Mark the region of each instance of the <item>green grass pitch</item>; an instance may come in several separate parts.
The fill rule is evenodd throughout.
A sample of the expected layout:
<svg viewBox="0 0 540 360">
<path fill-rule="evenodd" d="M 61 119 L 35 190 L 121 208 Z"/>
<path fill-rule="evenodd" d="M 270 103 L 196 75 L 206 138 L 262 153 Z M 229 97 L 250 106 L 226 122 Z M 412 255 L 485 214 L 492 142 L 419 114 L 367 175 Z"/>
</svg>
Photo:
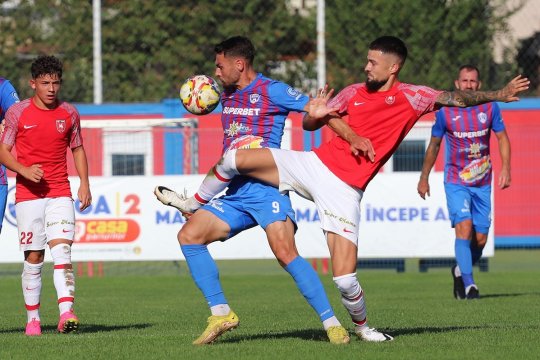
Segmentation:
<svg viewBox="0 0 540 360">
<path fill-rule="evenodd" d="M 197 347 L 190 344 L 205 327 L 208 311 L 203 298 L 188 276 L 184 263 L 170 271 L 148 271 L 140 264 L 117 264 L 116 269 L 105 263 L 105 277 L 77 277 L 76 311 L 82 323 L 78 333 L 64 335 L 55 332 L 58 313 L 49 263 L 45 272 L 41 308 L 43 336 L 29 339 L 23 334 L 26 318 L 20 283 L 20 265 L 0 266 L 0 359 L 173 359 L 470 359 L 536 359 L 540 357 L 540 250 L 521 250 L 517 251 L 498 251 L 490 263 L 490 272 L 475 271 L 482 298 L 477 301 L 455 301 L 452 296 L 452 284 L 448 269 L 431 269 L 426 273 L 420 273 L 409 260 L 404 274 L 389 270 L 360 270 L 359 277 L 366 295 L 370 326 L 385 330 L 396 338 L 392 343 L 365 343 L 353 336 L 350 344 L 339 346 L 328 344 L 326 335 L 314 313 L 297 291 L 291 278 L 272 261 L 218 261 L 226 296 L 240 319 L 240 327 L 222 337 L 214 345 Z M 338 318 L 352 331 L 351 326 L 330 275 L 320 275 Z M 134 271 L 122 271 L 131 266 Z"/>
</svg>

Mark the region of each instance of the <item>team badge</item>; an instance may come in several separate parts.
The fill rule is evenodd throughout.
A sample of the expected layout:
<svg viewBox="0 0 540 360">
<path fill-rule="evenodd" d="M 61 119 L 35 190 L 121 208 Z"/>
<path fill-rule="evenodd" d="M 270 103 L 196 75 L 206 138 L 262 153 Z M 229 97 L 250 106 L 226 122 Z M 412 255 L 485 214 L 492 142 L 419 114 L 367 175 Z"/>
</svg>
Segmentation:
<svg viewBox="0 0 540 360">
<path fill-rule="evenodd" d="M 56 120 L 56 127 L 58 132 L 63 133 L 66 129 L 66 120 Z"/>
<path fill-rule="evenodd" d="M 249 99 L 251 104 L 257 104 L 255 103 L 259 102 L 260 98 L 260 94 L 250 94 Z"/>
<path fill-rule="evenodd" d="M 482 112 L 481 111 L 478 115 L 478 119 L 482 124 L 486 123 L 487 119 L 487 117 L 486 113 Z"/>
<path fill-rule="evenodd" d="M 385 100 L 385 101 L 388 105 L 392 105 L 395 101 L 395 96 L 387 96 Z"/>
<path fill-rule="evenodd" d="M 303 95 L 295 89 L 291 87 L 288 87 L 286 91 L 288 95 L 294 98 L 297 100 Z"/>
</svg>

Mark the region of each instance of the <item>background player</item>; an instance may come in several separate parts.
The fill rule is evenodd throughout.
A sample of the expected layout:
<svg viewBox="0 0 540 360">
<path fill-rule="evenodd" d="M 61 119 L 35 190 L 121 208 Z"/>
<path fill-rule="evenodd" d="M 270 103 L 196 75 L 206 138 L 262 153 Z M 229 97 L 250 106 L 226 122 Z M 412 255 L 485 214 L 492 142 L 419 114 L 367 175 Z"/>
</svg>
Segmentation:
<svg viewBox="0 0 540 360">
<path fill-rule="evenodd" d="M 4 78 L 0 77 L 0 119 L 1 123 L 0 127 L 0 137 L 4 129 L 4 120 L 5 114 L 11 105 L 12 105 L 20 101 L 17 93 L 10 81 Z M 0 164 L 0 233 L 1 233 L 5 210 L 6 209 L 8 188 L 6 168 L 3 164 Z"/>
<path fill-rule="evenodd" d="M 40 56 L 31 65 L 32 78 L 30 84 L 35 93 L 32 97 L 12 106 L 6 114 L 6 127 L 1 139 L 0 150 L 0 162 L 17 174 L 16 183 L 16 216 L 21 250 L 24 250 L 24 266 L 22 276 L 22 288 L 27 311 L 26 335 L 32 336 L 41 335 L 40 316 L 39 311 L 42 282 L 41 275 L 43 265 L 45 248 L 48 244 L 54 264 L 54 285 L 57 292 L 60 317 L 57 328 L 59 332 L 67 333 L 77 329 L 79 320 L 73 311 L 74 294 L 75 288 L 73 269 L 71 262 L 71 246 L 74 238 L 75 220 L 73 203 L 67 171 L 66 148 L 71 148 L 75 164 L 80 180 L 78 195 L 81 211 L 91 205 L 91 195 L 89 185 L 87 160 L 80 131 L 80 119 L 77 110 L 71 105 L 58 99 L 62 78 L 62 64 L 55 56 Z M 15 144 L 17 148 L 17 159 L 10 153 Z"/>
<path fill-rule="evenodd" d="M 510 143 L 498 105 L 494 101 L 482 105 L 465 108 L 446 107 L 437 112 L 435 124 L 432 129 L 432 136 L 426 151 L 417 191 L 424 200 L 426 194 L 430 196 L 429 175 L 438 155 L 442 139 L 446 137 L 446 156 L 444 182 L 449 214 L 452 226 L 455 230 L 455 253 L 457 264 L 451 271 L 454 282 L 454 298 L 459 299 L 479 299 L 479 292 L 474 280 L 472 272 L 473 265 L 480 259 L 487 240 L 491 219 L 491 191 L 492 169 L 490 154 L 490 130 L 494 131 L 498 141 L 502 164 L 497 185 L 502 189 L 509 187 L 511 182 L 510 165 Z M 466 91 L 477 91 L 481 86 L 479 70 L 473 65 L 460 66 L 458 77 L 454 82 L 456 89 Z"/>
<path fill-rule="evenodd" d="M 350 129 L 311 152 L 303 152 L 274 149 L 228 150 L 214 169 L 215 176 L 206 176 L 196 196 L 185 199 L 181 197 L 173 204 L 185 213 L 193 212 L 202 205 L 196 199 L 202 195 L 206 198 L 222 191 L 233 177 L 239 174 L 255 177 L 283 190 L 292 190 L 315 202 L 331 255 L 334 281 L 341 294 L 342 302 L 348 311 L 354 324 L 356 333 L 360 338 L 375 341 L 392 340 L 391 336 L 368 327 L 364 294 L 356 276 L 358 230 L 360 218 L 360 201 L 367 185 L 397 148 L 399 144 L 421 116 L 439 106 L 469 106 L 496 100 L 508 102 L 518 100 L 516 94 L 529 88 L 529 80 L 520 76 L 516 77 L 502 90 L 490 92 L 455 91 L 451 92 L 433 90 L 428 87 L 401 83 L 397 78 L 407 56 L 407 48 L 399 38 L 384 35 L 370 43 L 365 69 L 366 83 L 354 84 L 347 87 L 328 103 L 328 108 L 338 108 L 337 112 L 320 119 L 309 114 L 304 117 L 304 130 L 318 129 L 332 119 L 348 115 Z M 325 97 L 324 92 L 318 96 Z"/>
<path fill-rule="evenodd" d="M 206 246 L 215 241 L 228 239 L 242 231 L 259 225 L 265 230 L 269 244 L 279 263 L 293 278 L 302 294 L 317 313 L 332 343 L 349 343 L 349 335 L 336 318 L 317 274 L 308 262 L 298 254 L 294 241 L 295 217 L 288 195 L 281 195 L 278 190 L 259 181 L 248 177 L 237 177 L 231 182 L 225 195 L 210 202 L 212 196 L 198 199 L 205 205 L 190 218 L 178 233 L 178 240 L 194 281 L 202 292 L 210 307 L 211 315 L 208 320 L 208 327 L 193 344 L 204 344 L 212 342 L 225 331 L 238 326 L 239 318 L 231 309 L 221 287 L 218 269 Z M 216 77 L 224 84 L 221 119 L 224 132 L 223 149 L 261 147 L 280 148 L 286 118 L 290 111 L 305 111 L 309 98 L 283 83 L 270 79 L 255 71 L 253 67 L 255 50 L 249 38 L 237 36 L 228 39 L 215 46 Z M 175 200 L 176 194 L 169 189 L 158 185 L 155 192 L 159 200 L 168 205 Z"/>
</svg>

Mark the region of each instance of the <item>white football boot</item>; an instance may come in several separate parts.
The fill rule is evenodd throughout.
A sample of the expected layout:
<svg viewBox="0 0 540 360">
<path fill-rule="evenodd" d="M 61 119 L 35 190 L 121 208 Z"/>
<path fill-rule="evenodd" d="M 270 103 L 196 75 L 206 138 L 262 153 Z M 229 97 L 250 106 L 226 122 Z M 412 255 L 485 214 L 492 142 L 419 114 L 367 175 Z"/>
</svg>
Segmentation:
<svg viewBox="0 0 540 360">
<path fill-rule="evenodd" d="M 183 194 L 179 194 L 172 190 L 164 186 L 157 186 L 154 191 L 156 198 L 165 205 L 173 207 L 179 210 L 184 217 L 188 218 L 202 205 L 192 198 L 187 198 L 186 191 L 185 189 Z"/>
<path fill-rule="evenodd" d="M 378 331 L 374 328 L 370 328 L 367 326 L 356 326 L 355 331 L 355 332 L 359 338 L 365 341 L 375 342 L 392 341 L 393 337 L 387 334 Z"/>
</svg>

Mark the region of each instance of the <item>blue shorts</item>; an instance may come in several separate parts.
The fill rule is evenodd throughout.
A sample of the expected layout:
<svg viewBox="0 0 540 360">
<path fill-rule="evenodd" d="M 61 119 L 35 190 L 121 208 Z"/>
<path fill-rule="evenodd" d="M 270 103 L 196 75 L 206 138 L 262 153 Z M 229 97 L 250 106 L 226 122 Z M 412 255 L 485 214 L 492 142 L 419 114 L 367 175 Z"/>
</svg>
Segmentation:
<svg viewBox="0 0 540 360">
<path fill-rule="evenodd" d="M 260 225 L 264 230 L 268 225 L 278 221 L 285 221 L 288 217 L 292 220 L 296 230 L 295 212 L 292 207 L 289 196 L 282 194 L 275 188 L 257 180 L 241 176 L 237 176 L 232 181 L 225 195 L 211 201 L 201 208 L 211 212 L 230 226 L 229 238 L 245 230 Z"/>
<path fill-rule="evenodd" d="M 6 184 L 4 185 L 0 185 L 0 233 L 1 233 L 4 217 L 6 206 L 8 191 L 8 185 Z"/>
<path fill-rule="evenodd" d="M 488 234 L 491 223 L 491 185 L 487 185 L 479 187 L 466 186 L 450 183 L 445 183 L 445 189 L 448 209 L 452 227 L 463 221 L 471 219 L 476 233 Z"/>
</svg>

